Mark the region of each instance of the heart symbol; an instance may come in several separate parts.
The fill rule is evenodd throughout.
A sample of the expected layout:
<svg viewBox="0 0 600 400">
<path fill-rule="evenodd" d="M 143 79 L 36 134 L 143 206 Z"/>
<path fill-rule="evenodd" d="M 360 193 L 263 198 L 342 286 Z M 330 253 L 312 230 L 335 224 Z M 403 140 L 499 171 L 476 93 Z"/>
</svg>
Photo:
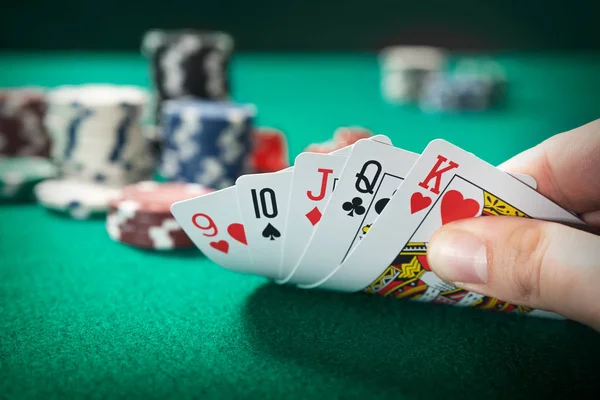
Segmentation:
<svg viewBox="0 0 600 400">
<path fill-rule="evenodd" d="M 229 249 L 229 245 L 227 241 L 223 240 L 222 240 L 215 242 L 211 242 L 209 243 L 211 247 L 224 253 L 227 254 Z"/>
<path fill-rule="evenodd" d="M 443 196 L 441 204 L 441 216 L 443 225 L 450 222 L 458 220 L 477 216 L 479 213 L 480 204 L 474 199 L 464 199 L 462 193 L 456 190 L 450 190 Z"/>
<path fill-rule="evenodd" d="M 245 245 L 247 245 L 247 241 L 243 225 L 239 223 L 232 223 L 227 227 L 227 231 L 232 238 L 244 244 Z"/>
<path fill-rule="evenodd" d="M 432 203 L 432 199 L 429 197 L 423 196 L 420 192 L 416 192 L 412 194 L 410 202 L 411 211 L 411 215 L 422 210 L 428 207 Z"/>
</svg>

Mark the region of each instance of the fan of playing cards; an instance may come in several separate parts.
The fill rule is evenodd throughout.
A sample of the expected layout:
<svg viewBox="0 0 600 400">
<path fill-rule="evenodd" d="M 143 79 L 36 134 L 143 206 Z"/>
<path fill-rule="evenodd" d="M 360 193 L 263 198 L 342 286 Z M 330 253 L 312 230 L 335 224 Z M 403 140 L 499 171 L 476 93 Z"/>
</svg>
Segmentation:
<svg viewBox="0 0 600 400">
<path fill-rule="evenodd" d="M 378 135 L 328 154 L 302 153 L 296 158 L 294 166 L 279 172 L 241 176 L 234 186 L 199 197 L 173 204 L 171 212 L 198 248 L 217 264 L 234 271 L 260 275 L 305 289 L 317 288 L 347 292 L 361 291 L 400 298 L 509 312 L 520 312 L 538 316 L 559 317 L 552 313 L 515 305 L 458 288 L 439 279 L 430 269 L 426 257 L 429 238 L 441 225 L 463 218 L 501 215 L 541 219 L 584 225 L 577 217 L 536 192 L 536 181 L 529 176 L 508 174 L 443 140 L 432 140 L 421 156 L 393 146 L 389 137 Z"/>
</svg>

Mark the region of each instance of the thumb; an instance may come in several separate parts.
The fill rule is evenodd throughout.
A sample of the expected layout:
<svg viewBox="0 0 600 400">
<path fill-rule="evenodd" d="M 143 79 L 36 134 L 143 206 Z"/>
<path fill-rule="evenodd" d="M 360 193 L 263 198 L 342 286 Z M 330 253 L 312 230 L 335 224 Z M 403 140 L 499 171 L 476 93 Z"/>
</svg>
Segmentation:
<svg viewBox="0 0 600 400">
<path fill-rule="evenodd" d="M 600 331 L 600 302 L 597 297 L 600 286 L 600 237 L 555 223 L 521 218 L 493 216 L 462 220 L 445 225 L 434 234 L 428 246 L 428 261 L 433 271 L 442 279 L 465 289 L 521 305 L 552 311 L 591 326 Z"/>
</svg>

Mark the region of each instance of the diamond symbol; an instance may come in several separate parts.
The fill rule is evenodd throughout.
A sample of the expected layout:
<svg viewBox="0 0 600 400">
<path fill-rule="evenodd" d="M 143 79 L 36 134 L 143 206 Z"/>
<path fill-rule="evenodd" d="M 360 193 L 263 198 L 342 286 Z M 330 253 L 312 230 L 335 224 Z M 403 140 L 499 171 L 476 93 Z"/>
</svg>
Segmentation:
<svg viewBox="0 0 600 400">
<path fill-rule="evenodd" d="M 312 210 L 307 213 L 306 216 L 310 222 L 313 226 L 317 224 L 320 220 L 322 216 L 322 214 L 319 209 L 315 206 Z"/>
</svg>

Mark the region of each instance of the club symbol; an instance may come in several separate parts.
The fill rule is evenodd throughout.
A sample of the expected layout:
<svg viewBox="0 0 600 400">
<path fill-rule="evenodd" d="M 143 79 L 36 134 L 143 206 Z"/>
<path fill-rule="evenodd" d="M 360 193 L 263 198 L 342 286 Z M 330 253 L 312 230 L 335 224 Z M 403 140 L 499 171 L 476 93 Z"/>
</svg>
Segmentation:
<svg viewBox="0 0 600 400">
<path fill-rule="evenodd" d="M 281 236 L 280 232 L 272 225 L 269 222 L 262 232 L 262 237 L 267 238 L 272 241 Z"/>
<path fill-rule="evenodd" d="M 354 217 L 354 213 L 357 215 L 361 215 L 365 213 L 365 209 L 362 205 L 362 199 L 358 197 L 354 197 L 351 201 L 347 201 L 343 203 L 342 207 L 344 211 L 348 211 L 348 216 Z"/>
</svg>

